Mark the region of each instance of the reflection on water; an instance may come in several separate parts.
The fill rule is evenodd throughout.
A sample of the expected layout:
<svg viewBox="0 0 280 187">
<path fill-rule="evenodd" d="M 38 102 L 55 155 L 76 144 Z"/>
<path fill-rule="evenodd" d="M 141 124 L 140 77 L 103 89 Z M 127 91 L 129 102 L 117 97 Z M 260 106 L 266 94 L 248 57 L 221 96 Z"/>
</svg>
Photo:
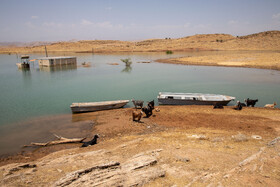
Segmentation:
<svg viewBox="0 0 280 187">
<path fill-rule="evenodd" d="M 32 79 L 31 74 L 32 76 L 30 69 L 27 69 L 23 70 L 22 68 L 21 72 L 22 70 L 22 75 L 23 79 L 22 79 L 25 86 L 30 86 L 31 84 Z"/>
<path fill-rule="evenodd" d="M 21 73 L 22 71 L 23 78 L 29 78 L 30 80 L 31 76 L 31 72 L 30 69 L 20 69 Z"/>
<path fill-rule="evenodd" d="M 10 154 L 15 153 L 21 151 L 19 150 L 26 151 L 21 147 L 24 145 L 30 145 L 31 142 L 36 142 L 41 143 L 50 141 L 56 139 L 53 134 L 68 138 L 92 137 L 91 131 L 92 133 L 93 124 L 90 117 L 85 118 L 81 121 L 77 120 L 74 122 L 72 122 L 72 115 L 68 114 L 70 115 L 50 116 L 42 117 L 30 119 L 27 121 L 23 121 L 19 123 L 11 124 L 8 126 L 0 126 L 0 156 L 6 154 Z"/>
<path fill-rule="evenodd" d="M 127 66 L 120 72 L 130 73 L 132 71 L 132 67 L 131 66 Z"/>
<path fill-rule="evenodd" d="M 72 65 L 57 66 L 49 66 L 51 67 L 43 66 L 39 66 L 39 70 L 42 71 L 50 72 L 61 71 L 76 70 L 77 70 L 77 65 L 75 64 L 76 65 L 70 64 Z"/>
</svg>

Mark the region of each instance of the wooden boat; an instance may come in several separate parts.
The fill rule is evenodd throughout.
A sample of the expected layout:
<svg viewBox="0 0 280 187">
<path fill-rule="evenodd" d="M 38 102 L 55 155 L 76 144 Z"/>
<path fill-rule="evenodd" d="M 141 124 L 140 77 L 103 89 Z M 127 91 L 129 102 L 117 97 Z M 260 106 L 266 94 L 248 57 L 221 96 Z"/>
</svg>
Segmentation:
<svg viewBox="0 0 280 187">
<path fill-rule="evenodd" d="M 88 112 L 98 111 L 103 110 L 113 109 L 120 108 L 126 105 L 129 101 L 130 100 L 118 100 L 114 101 L 110 101 L 94 102 L 76 103 L 72 103 L 72 105 L 70 107 L 73 113 Z"/>
<path fill-rule="evenodd" d="M 164 92 L 160 92 L 157 98 L 158 98 L 158 103 L 164 105 L 216 105 L 214 104 L 226 105 L 231 101 L 235 99 L 235 97 L 223 95 L 216 94 L 212 94 L 192 93 L 178 93 Z"/>
</svg>

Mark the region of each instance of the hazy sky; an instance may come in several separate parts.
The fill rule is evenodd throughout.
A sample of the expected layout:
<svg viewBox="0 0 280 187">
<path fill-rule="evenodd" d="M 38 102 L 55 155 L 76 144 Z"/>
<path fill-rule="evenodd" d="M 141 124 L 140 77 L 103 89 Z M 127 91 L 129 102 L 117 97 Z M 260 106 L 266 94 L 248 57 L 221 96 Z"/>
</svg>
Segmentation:
<svg viewBox="0 0 280 187">
<path fill-rule="evenodd" d="M 93 39 L 134 40 L 171 37 L 176 38 L 188 36 L 196 34 L 217 33 L 224 33 L 239 36 L 270 30 L 280 30 L 280 0 L 0 0 L 0 42 L 7 41 L 52 41 L 78 39 L 76 40 Z"/>
</svg>

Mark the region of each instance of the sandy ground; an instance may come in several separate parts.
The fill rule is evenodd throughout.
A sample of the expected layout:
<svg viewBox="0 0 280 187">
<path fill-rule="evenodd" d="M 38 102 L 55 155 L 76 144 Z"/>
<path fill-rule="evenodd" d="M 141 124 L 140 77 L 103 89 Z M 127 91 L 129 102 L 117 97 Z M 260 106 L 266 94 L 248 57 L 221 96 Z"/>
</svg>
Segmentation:
<svg viewBox="0 0 280 187">
<path fill-rule="evenodd" d="M 194 65 L 211 66 L 215 66 L 238 67 L 247 67 L 252 68 L 269 69 L 280 70 L 280 52 L 268 52 L 264 53 L 256 52 L 247 52 L 249 53 L 244 52 L 240 53 L 236 52 L 231 52 L 233 53 L 226 53 L 219 55 L 215 55 L 197 56 L 187 57 L 168 59 L 164 59 L 158 60 L 158 62 L 165 63 L 179 64 L 188 65 Z"/>
<path fill-rule="evenodd" d="M 106 161 L 117 160 L 121 162 L 133 157 L 138 154 L 147 153 L 152 150 L 157 150 L 151 152 L 158 152 L 155 156 L 159 167 L 166 172 L 165 176 L 147 182 L 145 186 L 219 186 L 280 186 L 280 140 L 271 146 L 267 144 L 280 135 L 280 109 L 246 108 L 240 111 L 233 110 L 231 106 L 223 109 L 214 109 L 210 106 L 159 106 L 160 111 L 155 113 L 149 118 L 142 118 L 140 123 L 132 121 L 132 108 L 73 115 L 73 120 L 93 123 L 92 135 L 97 133 L 101 135 L 97 145 L 85 148 L 79 148 L 80 144 L 71 144 L 72 148 L 61 145 L 42 148 L 28 155 L 21 155 L 1 160 L 0 178 L 6 185 L 11 186 L 24 185 L 22 186 L 47 185 L 51 184 L 70 172 L 89 167 L 88 162 L 85 166 L 85 161 L 92 159 L 92 157 L 80 159 L 70 163 L 60 161 L 58 165 L 54 165 L 55 160 L 84 153 L 95 151 L 102 153 L 102 158 L 98 157 L 98 161 Z M 36 170 L 23 169 L 7 177 L 4 172 L 12 166 L 8 163 L 23 162 L 39 165 Z M 59 148 L 64 150 L 52 153 Z M 92 165 L 97 161 L 91 160 Z M 48 167 L 49 162 L 54 164 Z"/>
</svg>

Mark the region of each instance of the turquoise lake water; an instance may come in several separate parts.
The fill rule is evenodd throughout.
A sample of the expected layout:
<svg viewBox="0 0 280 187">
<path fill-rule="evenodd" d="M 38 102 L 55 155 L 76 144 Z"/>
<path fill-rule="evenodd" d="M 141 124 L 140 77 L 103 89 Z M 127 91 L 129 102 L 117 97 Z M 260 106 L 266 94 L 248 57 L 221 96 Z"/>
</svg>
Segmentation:
<svg viewBox="0 0 280 187">
<path fill-rule="evenodd" d="M 18 70 L 16 63 L 20 61 L 16 55 L 0 55 L 0 86 L 1 90 L 0 95 L 1 100 L 0 104 L 0 136 L 8 136 L 12 128 L 14 134 L 19 131 L 24 129 L 24 125 L 28 124 L 32 126 L 37 120 L 42 118 L 47 119 L 53 118 L 53 122 L 47 121 L 47 132 L 51 131 L 52 123 L 55 128 L 56 116 L 61 115 L 62 116 L 66 115 L 71 116 L 70 106 L 72 102 L 84 102 L 129 99 L 137 99 L 146 101 L 155 100 L 159 92 L 183 92 L 214 93 L 235 96 L 237 100 L 242 101 L 247 98 L 258 99 L 257 107 L 261 107 L 268 103 L 272 103 L 275 101 L 280 104 L 280 71 L 243 68 L 210 67 L 202 66 L 192 66 L 165 64 L 153 62 L 157 59 L 184 56 L 202 55 L 212 53 L 220 53 L 218 52 L 191 52 L 187 53 L 175 53 L 171 55 L 167 55 L 164 53 L 129 53 L 107 54 L 49 54 L 49 56 L 77 56 L 77 67 L 59 68 L 40 68 L 36 62 L 32 64 L 29 71 Z M 133 63 L 131 69 L 125 69 L 124 63 L 119 59 L 131 58 Z M 0 148 L 7 152 L 8 148 L 3 147 L 4 142 L 3 137 L 0 140 Z M 45 54 L 28 54 L 34 59 L 42 56 Z M 80 64 L 84 62 L 90 63 L 91 67 L 84 67 Z M 21 141 L 27 140 L 28 131 L 26 135 L 22 135 Z M 136 62 L 150 61 L 152 63 L 138 63 Z M 109 65 L 109 63 L 119 63 L 119 65 Z M 125 107 L 132 107 L 131 103 Z M 230 106 L 236 103 L 231 101 Z"/>
</svg>

